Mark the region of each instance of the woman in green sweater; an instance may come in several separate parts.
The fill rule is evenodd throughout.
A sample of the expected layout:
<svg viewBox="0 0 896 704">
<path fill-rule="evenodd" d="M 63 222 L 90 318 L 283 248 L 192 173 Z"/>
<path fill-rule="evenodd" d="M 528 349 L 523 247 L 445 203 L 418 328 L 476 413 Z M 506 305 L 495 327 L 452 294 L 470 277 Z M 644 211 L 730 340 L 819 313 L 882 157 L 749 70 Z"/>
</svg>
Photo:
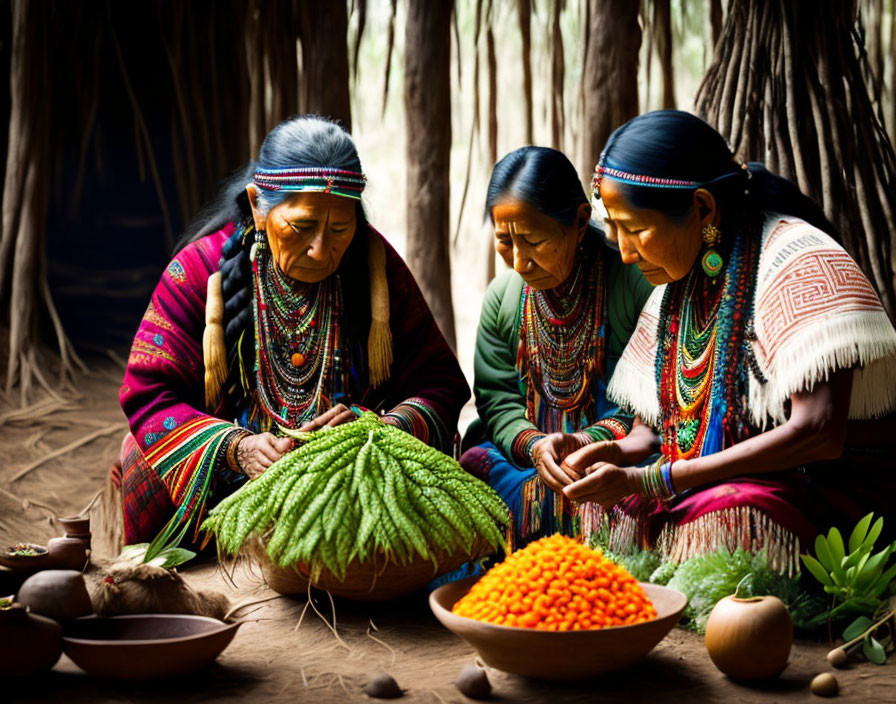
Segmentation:
<svg viewBox="0 0 896 704">
<path fill-rule="evenodd" d="M 474 387 L 479 418 L 467 433 L 461 465 L 487 482 L 500 494 L 513 512 L 515 546 L 558 531 L 584 537 L 599 526 L 599 507 L 590 504 L 574 507 L 562 497 L 562 487 L 569 482 L 562 459 L 587 444 L 621 438 L 629 432 L 633 419 L 606 399 L 606 386 L 652 289 L 635 265 L 624 265 L 590 221 L 591 209 L 575 169 L 561 151 L 528 145 L 509 154 L 496 164 L 487 192 L 487 210 L 495 228 L 495 248 L 511 269 L 496 277 L 486 292 L 477 336 Z"/>
</svg>

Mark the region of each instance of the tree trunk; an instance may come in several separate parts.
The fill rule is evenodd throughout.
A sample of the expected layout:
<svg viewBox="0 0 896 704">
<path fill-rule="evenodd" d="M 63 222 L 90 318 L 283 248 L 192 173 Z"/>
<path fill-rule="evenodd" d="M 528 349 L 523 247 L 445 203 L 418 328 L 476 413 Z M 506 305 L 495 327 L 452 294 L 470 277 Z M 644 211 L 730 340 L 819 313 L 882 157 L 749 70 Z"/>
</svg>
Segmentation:
<svg viewBox="0 0 896 704">
<path fill-rule="evenodd" d="M 602 149 L 612 131 L 638 113 L 638 95 L 637 88 L 638 56 L 642 35 L 638 20 L 639 4 L 628 0 L 589 0 L 588 25 L 589 38 L 583 68 L 583 152 L 581 156 L 581 173 L 586 175 L 590 187 L 590 176 L 598 160 Z"/>
<path fill-rule="evenodd" d="M 709 0 L 709 10 L 712 40 L 712 45 L 714 49 L 717 45 L 722 32 L 723 16 L 721 0 Z"/>
<path fill-rule="evenodd" d="M 338 120 L 346 130 L 351 131 L 351 116 L 349 86 L 349 63 L 347 42 L 348 30 L 347 8 L 344 0 L 332 2 L 302 2 L 300 29 L 302 60 L 302 81 L 300 107 L 302 112 L 313 113 Z"/>
<path fill-rule="evenodd" d="M 552 7 L 551 78 L 551 144 L 554 149 L 563 150 L 565 117 L 564 110 L 564 97 L 565 63 L 563 36 L 561 26 L 561 15 L 564 8 L 565 0 L 553 0 Z"/>
<path fill-rule="evenodd" d="M 450 86 L 450 25 L 452 0 L 412 0 L 408 5 L 405 52 L 405 99 L 407 154 L 407 261 L 416 278 L 437 322 L 450 345 L 455 348 L 455 335 L 451 288 L 449 233 L 451 119 Z"/>
<path fill-rule="evenodd" d="M 820 0 L 811 7 L 795 1 L 732 0 L 725 28 L 714 58 L 697 94 L 696 111 L 726 138 L 740 160 L 764 160 L 770 169 L 796 182 L 804 193 L 819 203 L 842 237 L 845 246 L 875 286 L 891 318 L 896 318 L 896 286 L 892 256 L 896 242 L 896 157 L 865 82 L 865 56 L 854 21 L 856 9 L 851 1 Z"/>
<path fill-rule="evenodd" d="M 517 5 L 521 39 L 521 59 L 523 71 L 523 88 L 525 108 L 525 133 L 524 138 L 525 144 L 530 145 L 534 143 L 533 132 L 533 105 L 532 82 L 531 49 L 531 23 L 532 5 L 531 0 L 517 0 Z"/>
<path fill-rule="evenodd" d="M 671 0 L 654 0 L 654 10 L 653 23 L 654 41 L 656 46 L 657 58 L 660 64 L 662 76 L 662 94 L 661 103 L 663 109 L 674 109 L 676 104 L 674 84 L 673 57 L 672 51 L 673 45 L 671 9 Z"/>
</svg>

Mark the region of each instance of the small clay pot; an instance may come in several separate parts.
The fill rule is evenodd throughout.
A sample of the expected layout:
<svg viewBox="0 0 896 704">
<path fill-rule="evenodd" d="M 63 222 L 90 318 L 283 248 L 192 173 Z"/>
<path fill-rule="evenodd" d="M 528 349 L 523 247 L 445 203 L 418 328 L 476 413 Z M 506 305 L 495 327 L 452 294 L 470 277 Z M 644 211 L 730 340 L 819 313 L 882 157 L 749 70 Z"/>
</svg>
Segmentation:
<svg viewBox="0 0 896 704">
<path fill-rule="evenodd" d="M 87 561 L 87 550 L 90 543 L 77 538 L 61 537 L 48 540 L 47 548 L 49 552 L 49 564 L 53 569 L 66 570 L 82 570 Z"/>
<path fill-rule="evenodd" d="M 12 677 L 26 677 L 40 671 L 48 670 L 54 666 L 62 653 L 62 628 L 55 620 L 29 612 L 22 604 L 14 604 L 8 608 L 0 609 L 0 676 L 7 678 Z"/>
<path fill-rule="evenodd" d="M 65 538 L 78 539 L 84 543 L 86 549 L 90 549 L 91 545 L 90 517 L 71 517 L 58 519 L 58 522 L 63 529 Z"/>
<path fill-rule="evenodd" d="M 58 519 L 58 522 L 64 531 L 66 535 L 77 535 L 90 534 L 90 517 L 70 517 L 68 518 L 62 518 Z"/>
<path fill-rule="evenodd" d="M 62 623 L 93 613 L 93 609 L 83 576 L 80 572 L 72 570 L 45 570 L 33 575 L 24 582 L 17 595 L 17 601 L 30 608 L 32 612 L 46 616 Z"/>
</svg>

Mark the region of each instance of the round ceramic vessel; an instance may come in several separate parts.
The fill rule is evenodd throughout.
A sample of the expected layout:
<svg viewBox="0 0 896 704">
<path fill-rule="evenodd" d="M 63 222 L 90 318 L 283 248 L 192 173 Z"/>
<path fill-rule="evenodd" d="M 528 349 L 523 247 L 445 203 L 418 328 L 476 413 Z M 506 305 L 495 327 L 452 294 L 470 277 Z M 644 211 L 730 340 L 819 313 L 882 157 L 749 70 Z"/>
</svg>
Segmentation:
<svg viewBox="0 0 896 704">
<path fill-rule="evenodd" d="M 213 618 L 178 614 L 154 614 L 150 615 L 129 615 L 106 618 L 88 617 L 77 619 L 66 628 L 62 650 L 82 669 L 93 676 L 117 679 L 139 680 L 192 673 L 208 665 L 231 643 L 240 623 L 228 624 Z"/>
<path fill-rule="evenodd" d="M 503 671 L 531 677 L 554 680 L 572 680 L 592 677 L 628 666 L 645 657 L 668 633 L 678 622 L 687 603 L 686 595 L 667 587 L 645 583 L 640 584 L 657 611 L 657 619 L 643 623 L 589 630 L 556 632 L 491 624 L 460 616 L 451 612 L 453 605 L 466 594 L 479 577 L 473 577 L 441 586 L 430 595 L 430 606 L 437 619 L 450 630 L 468 641 L 476 650 L 485 663 Z"/>
</svg>

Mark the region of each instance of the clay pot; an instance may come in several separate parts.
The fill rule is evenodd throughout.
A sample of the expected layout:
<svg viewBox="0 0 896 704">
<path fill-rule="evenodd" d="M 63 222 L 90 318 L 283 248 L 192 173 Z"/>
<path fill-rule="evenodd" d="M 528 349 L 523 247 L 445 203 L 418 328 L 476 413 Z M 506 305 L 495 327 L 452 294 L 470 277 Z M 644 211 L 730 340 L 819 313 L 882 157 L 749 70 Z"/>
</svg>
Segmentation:
<svg viewBox="0 0 896 704">
<path fill-rule="evenodd" d="M 54 666 L 62 653 L 62 628 L 57 622 L 49 618 L 28 612 L 22 604 L 15 604 L 8 608 L 0 609 L 0 677 L 26 677 L 40 671 L 48 670 Z"/>
<path fill-rule="evenodd" d="M 585 679 L 628 666 L 644 658 L 668 633 L 678 622 L 687 603 L 686 595 L 667 587 L 641 582 L 641 587 L 656 609 L 657 619 L 632 625 L 580 631 L 543 631 L 531 628 L 512 627 L 487 623 L 454 614 L 451 610 L 456 601 L 466 594 L 479 577 L 472 577 L 441 586 L 430 595 L 429 602 L 434 615 L 444 626 L 470 643 L 486 664 L 504 671 L 531 677 L 555 680 Z"/>
<path fill-rule="evenodd" d="M 87 550 L 89 546 L 89 540 L 67 537 L 51 538 L 46 546 L 49 552 L 48 567 L 59 570 L 82 570 L 87 562 Z"/>
<path fill-rule="evenodd" d="M 64 531 L 64 537 L 81 540 L 85 545 L 86 550 L 91 548 L 90 517 L 72 517 L 58 519 L 58 522 Z"/>
<path fill-rule="evenodd" d="M 22 585 L 17 596 L 17 601 L 30 608 L 33 613 L 43 615 L 63 623 L 94 612 L 84 579 L 81 573 L 73 570 L 46 570 L 30 576 Z"/>
<path fill-rule="evenodd" d="M 66 535 L 73 535 L 90 534 L 90 517 L 70 517 L 57 519 L 59 523 Z"/>
</svg>

